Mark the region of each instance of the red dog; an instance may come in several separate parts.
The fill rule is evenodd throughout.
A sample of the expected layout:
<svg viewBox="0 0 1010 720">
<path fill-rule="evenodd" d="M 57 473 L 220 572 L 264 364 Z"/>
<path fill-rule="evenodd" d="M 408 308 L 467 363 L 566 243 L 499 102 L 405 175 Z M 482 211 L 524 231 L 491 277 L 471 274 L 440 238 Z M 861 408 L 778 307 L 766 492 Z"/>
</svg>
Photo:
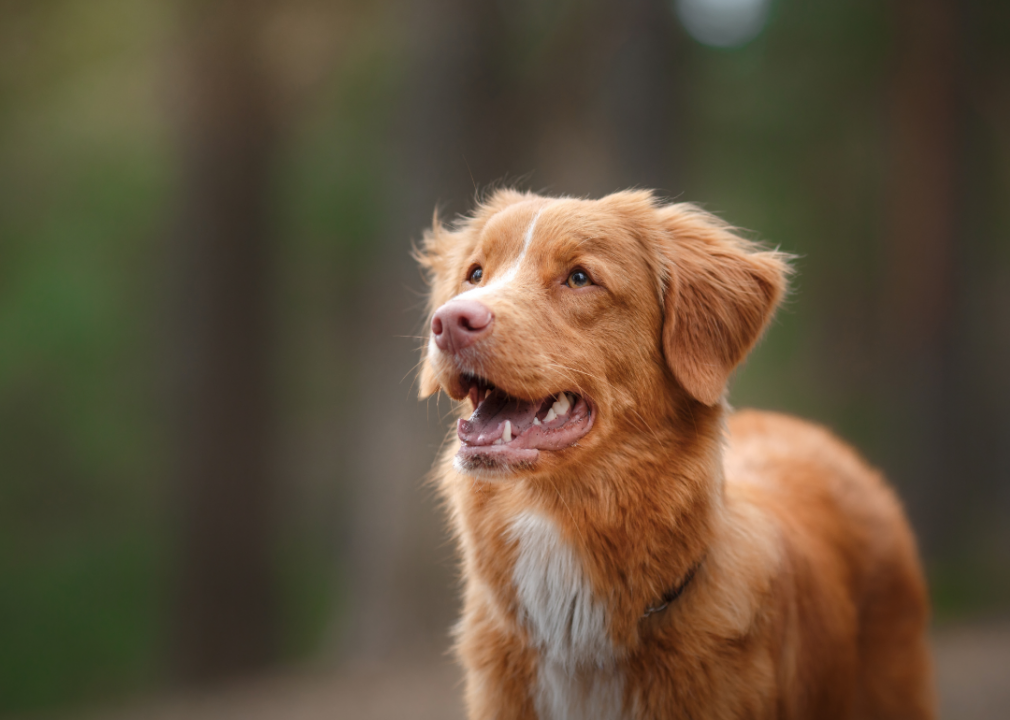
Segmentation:
<svg viewBox="0 0 1010 720">
<path fill-rule="evenodd" d="M 730 416 L 723 398 L 727 379 L 760 336 L 785 291 L 786 257 L 743 240 L 717 219 L 687 204 L 662 205 L 648 192 L 621 192 L 596 201 L 499 191 L 451 230 L 435 222 L 417 255 L 431 279 L 431 334 L 421 375 L 422 398 L 442 389 L 456 401 L 469 400 L 453 441 L 436 469 L 463 555 L 465 602 L 457 649 L 467 672 L 466 701 L 472 719 L 765 718 L 933 718 L 926 593 L 912 535 L 893 492 L 851 449 L 819 427 L 785 416 L 749 411 Z"/>
</svg>

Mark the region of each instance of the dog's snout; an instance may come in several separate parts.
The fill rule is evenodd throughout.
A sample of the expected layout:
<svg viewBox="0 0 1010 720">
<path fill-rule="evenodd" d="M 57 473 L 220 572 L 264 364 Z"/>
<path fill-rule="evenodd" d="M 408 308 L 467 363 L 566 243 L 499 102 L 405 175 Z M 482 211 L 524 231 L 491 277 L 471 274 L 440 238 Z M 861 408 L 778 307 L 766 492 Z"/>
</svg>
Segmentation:
<svg viewBox="0 0 1010 720">
<path fill-rule="evenodd" d="M 495 316 L 486 306 L 474 300 L 457 300 L 446 303 L 435 312 L 431 324 L 431 330 L 438 348 L 444 352 L 455 353 L 471 345 L 489 334 Z"/>
</svg>

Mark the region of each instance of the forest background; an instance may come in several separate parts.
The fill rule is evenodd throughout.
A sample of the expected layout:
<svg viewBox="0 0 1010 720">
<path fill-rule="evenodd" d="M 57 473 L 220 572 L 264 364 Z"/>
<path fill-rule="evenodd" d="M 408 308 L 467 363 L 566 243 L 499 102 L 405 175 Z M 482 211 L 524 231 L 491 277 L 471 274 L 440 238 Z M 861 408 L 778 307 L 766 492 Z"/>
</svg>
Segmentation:
<svg viewBox="0 0 1010 720">
<path fill-rule="evenodd" d="M 666 198 L 698 202 L 762 240 L 799 256 L 794 291 L 765 339 L 733 384 L 731 402 L 797 413 L 835 428 L 885 471 L 904 499 L 926 558 L 938 624 L 1010 615 L 1010 5 L 979 0 L 677 0 L 380 0 L 0 0 L 0 715 L 87 706 L 186 685 L 207 685 L 295 662 L 380 660 L 417 647 L 444 647 L 457 606 L 454 556 L 435 498 L 422 482 L 448 426 L 448 402 L 417 402 L 414 377 L 424 286 L 409 252 L 438 206 L 444 217 L 467 211 L 480 191 L 503 183 L 550 193 L 595 196 L 626 187 L 656 188 Z"/>
</svg>

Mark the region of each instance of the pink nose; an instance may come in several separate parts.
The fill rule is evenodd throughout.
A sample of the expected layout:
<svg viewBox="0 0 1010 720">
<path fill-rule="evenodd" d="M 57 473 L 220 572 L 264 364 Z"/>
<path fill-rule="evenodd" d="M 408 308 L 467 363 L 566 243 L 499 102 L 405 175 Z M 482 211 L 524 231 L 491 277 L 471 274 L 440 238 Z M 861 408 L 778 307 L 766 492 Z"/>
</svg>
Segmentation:
<svg viewBox="0 0 1010 720">
<path fill-rule="evenodd" d="M 445 304 L 436 311 L 431 321 L 431 330 L 438 348 L 444 352 L 454 354 L 470 346 L 490 334 L 494 318 L 493 313 L 484 305 L 474 300 L 455 299 Z"/>
</svg>

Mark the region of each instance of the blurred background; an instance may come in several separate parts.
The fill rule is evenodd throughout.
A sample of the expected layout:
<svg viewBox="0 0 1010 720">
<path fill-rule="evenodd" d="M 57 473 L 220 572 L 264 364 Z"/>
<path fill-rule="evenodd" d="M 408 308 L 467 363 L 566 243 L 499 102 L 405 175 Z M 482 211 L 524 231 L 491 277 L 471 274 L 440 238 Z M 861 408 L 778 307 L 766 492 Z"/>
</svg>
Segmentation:
<svg viewBox="0 0 1010 720">
<path fill-rule="evenodd" d="M 1010 212 L 1010 4 L 975 0 L 219 0 L 0 0 L 0 717 L 243 717 L 460 717 L 456 671 L 444 654 L 458 601 L 455 563 L 439 506 L 423 480 L 448 426 L 448 402 L 417 402 L 414 374 L 425 286 L 408 253 L 438 206 L 444 217 L 467 211 L 478 192 L 502 183 L 549 193 L 595 196 L 628 187 L 656 188 L 665 198 L 694 201 L 799 258 L 794 294 L 732 388 L 731 402 L 789 411 L 825 423 L 856 444 L 898 487 L 921 541 L 933 593 L 941 688 L 948 717 L 1005 717 L 1010 704 Z"/>
</svg>

